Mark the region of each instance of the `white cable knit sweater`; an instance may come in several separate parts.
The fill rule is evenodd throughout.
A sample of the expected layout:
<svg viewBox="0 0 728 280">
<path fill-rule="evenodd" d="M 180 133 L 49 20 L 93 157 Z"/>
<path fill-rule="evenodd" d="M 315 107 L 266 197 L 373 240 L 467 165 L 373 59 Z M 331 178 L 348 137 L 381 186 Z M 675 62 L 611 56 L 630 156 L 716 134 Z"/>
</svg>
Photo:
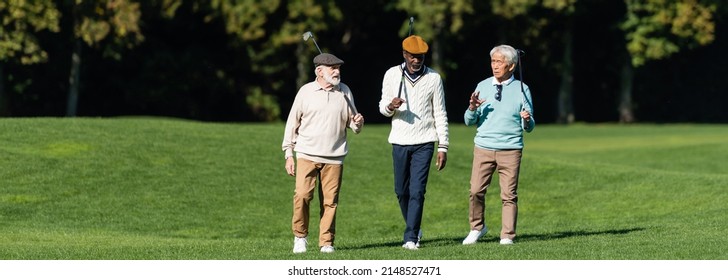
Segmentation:
<svg viewBox="0 0 728 280">
<path fill-rule="evenodd" d="M 449 143 L 448 124 L 443 83 L 440 74 L 428 67 L 422 75 L 413 82 L 406 78 L 402 89 L 401 98 L 406 101 L 401 107 L 394 111 L 389 111 L 387 107 L 398 94 L 402 77 L 402 65 L 398 65 L 387 70 L 384 76 L 382 86 L 382 95 L 379 105 L 379 110 L 382 115 L 392 118 L 392 125 L 388 140 L 391 144 L 406 145 L 414 145 L 438 141 L 438 152 L 447 152 Z"/>
</svg>

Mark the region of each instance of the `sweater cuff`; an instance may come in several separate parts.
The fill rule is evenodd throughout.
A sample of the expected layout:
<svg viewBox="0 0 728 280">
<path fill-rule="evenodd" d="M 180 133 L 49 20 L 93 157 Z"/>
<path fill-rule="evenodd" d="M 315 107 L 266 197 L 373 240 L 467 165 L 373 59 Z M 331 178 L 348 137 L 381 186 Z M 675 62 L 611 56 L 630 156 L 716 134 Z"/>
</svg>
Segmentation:
<svg viewBox="0 0 728 280">
<path fill-rule="evenodd" d="M 388 106 L 384 106 L 384 111 L 388 117 L 394 116 L 393 115 L 396 109 L 394 110 L 389 110 L 389 107 Z"/>
</svg>

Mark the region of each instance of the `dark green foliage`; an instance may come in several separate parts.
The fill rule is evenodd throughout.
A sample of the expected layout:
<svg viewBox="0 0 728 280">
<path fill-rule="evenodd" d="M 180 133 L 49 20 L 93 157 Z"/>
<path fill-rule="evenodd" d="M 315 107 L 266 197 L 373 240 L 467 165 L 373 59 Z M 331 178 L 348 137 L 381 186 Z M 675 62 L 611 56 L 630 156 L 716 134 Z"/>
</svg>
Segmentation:
<svg viewBox="0 0 728 280">
<path fill-rule="evenodd" d="M 649 122 L 727 122 L 728 116 L 707 108 L 725 102 L 726 80 L 714 78 L 724 73 L 725 23 L 726 5 L 718 1 L 674 1 L 664 9 L 654 4 L 647 8 L 636 7 L 633 1 L 450 1 L 431 10 L 425 1 L 242 1 L 219 0 L 207 1 L 155 0 L 151 1 L 115 1 L 127 4 L 125 21 L 108 27 L 112 36 L 82 36 L 89 44 L 82 46 L 78 109 L 78 116 L 152 115 L 221 122 L 256 121 L 276 122 L 285 119 L 299 84 L 313 79 L 311 59 L 317 50 L 299 37 L 304 31 L 313 30 L 322 49 L 336 54 L 347 62 L 342 71 L 343 81 L 353 89 L 359 109 L 371 123 L 386 122 L 377 109 L 384 70 L 402 61 L 400 45 L 408 18 L 415 15 L 415 32 L 432 38 L 426 38 L 437 52 L 428 55 L 427 64 L 441 71 L 444 76 L 451 121 L 460 121 L 466 99 L 479 81 L 489 76 L 488 51 L 497 44 L 510 44 L 527 51 L 523 61 L 525 81 L 532 89 L 537 119 L 542 123 L 556 122 L 561 77 L 573 75 L 573 114 L 577 122 L 617 122 L 624 63 L 629 62 L 627 45 L 640 60 L 634 74 L 631 96 L 635 120 Z M 30 37 L 40 48 L 36 54 L 48 54 L 46 63 L 28 66 L 15 59 L 2 61 L 5 95 L 0 95 L 6 116 L 65 116 L 75 32 L 72 0 L 53 1 L 61 15 L 57 33 L 36 29 Z M 99 26 L 108 26 L 113 10 L 101 2 L 84 1 L 79 16 L 94 19 Z M 573 39 L 573 71 L 565 71 L 563 34 L 570 29 Z M 670 47 L 661 55 L 651 55 L 629 40 L 650 42 Z M 681 19 L 691 17 L 691 13 L 675 3 L 700 4 L 700 12 L 712 11 L 711 18 L 702 12 L 693 25 Z M 664 25 L 652 15 L 662 10 L 671 12 Z M 119 33 L 113 26 L 127 26 L 129 30 Z M 2 42 L 14 42 L 3 36 Z"/>
</svg>

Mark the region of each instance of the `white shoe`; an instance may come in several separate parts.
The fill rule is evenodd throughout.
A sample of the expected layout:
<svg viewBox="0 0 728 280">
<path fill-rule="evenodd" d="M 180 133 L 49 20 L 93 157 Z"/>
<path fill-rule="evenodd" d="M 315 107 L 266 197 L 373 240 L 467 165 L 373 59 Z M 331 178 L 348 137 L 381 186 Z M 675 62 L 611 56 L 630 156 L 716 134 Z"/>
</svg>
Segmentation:
<svg viewBox="0 0 728 280">
<path fill-rule="evenodd" d="M 421 229 L 418 234 L 418 238 L 416 243 L 415 244 L 415 245 L 418 249 L 420 246 L 420 242 L 422 238 L 423 234 Z"/>
<path fill-rule="evenodd" d="M 501 245 L 510 245 L 514 243 L 512 239 L 504 238 L 505 239 L 501 239 L 500 242 Z"/>
<path fill-rule="evenodd" d="M 302 253 L 306 252 L 307 248 L 307 237 L 298 238 L 300 237 L 294 237 L 294 242 L 293 253 Z"/>
<path fill-rule="evenodd" d="M 402 247 L 409 250 L 418 250 L 418 248 L 415 243 L 416 242 L 408 241 Z"/>
<path fill-rule="evenodd" d="M 475 244 L 481 236 L 485 234 L 487 232 L 487 228 L 485 225 L 482 230 L 478 231 L 479 230 L 471 230 L 467 236 L 463 241 L 462 244 L 464 245 L 468 245 Z"/>
<path fill-rule="evenodd" d="M 326 246 L 322 246 L 320 250 L 320 252 L 325 253 L 333 253 L 335 250 L 333 246 L 327 245 Z"/>
</svg>

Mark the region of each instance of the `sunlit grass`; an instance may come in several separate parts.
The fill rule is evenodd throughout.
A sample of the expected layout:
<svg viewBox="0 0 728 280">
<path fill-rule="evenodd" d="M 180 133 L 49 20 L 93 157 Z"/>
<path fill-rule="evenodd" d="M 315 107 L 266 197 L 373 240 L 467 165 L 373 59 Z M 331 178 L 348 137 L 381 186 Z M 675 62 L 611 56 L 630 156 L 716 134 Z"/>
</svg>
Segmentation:
<svg viewBox="0 0 728 280">
<path fill-rule="evenodd" d="M 497 245 L 500 224 L 500 206 L 497 181 L 488 192 L 486 220 L 490 231 L 473 247 L 459 244 L 468 232 L 467 207 L 473 128 L 451 123 L 451 146 L 446 169 L 430 174 L 423 226 L 425 236 L 420 250 L 413 252 L 400 248 L 403 227 L 392 185 L 391 147 L 386 141 L 390 126 L 367 124 L 360 135 L 350 134 L 350 153 L 346 160 L 337 221 L 336 254 L 324 255 L 316 252 L 318 208 L 313 207 L 308 254 L 292 255 L 292 236 L 290 226 L 294 178 L 285 175 L 280 144 L 284 124 L 224 124 L 153 118 L 114 118 L 104 119 L 70 118 L 19 118 L 0 121 L 0 259 L 239 259 L 243 260 L 324 259 L 384 260 L 389 259 L 629 259 L 728 259 L 728 202 L 728 174 L 728 126 L 718 125 L 542 125 L 526 137 L 520 192 L 518 235 L 515 246 Z"/>
</svg>

